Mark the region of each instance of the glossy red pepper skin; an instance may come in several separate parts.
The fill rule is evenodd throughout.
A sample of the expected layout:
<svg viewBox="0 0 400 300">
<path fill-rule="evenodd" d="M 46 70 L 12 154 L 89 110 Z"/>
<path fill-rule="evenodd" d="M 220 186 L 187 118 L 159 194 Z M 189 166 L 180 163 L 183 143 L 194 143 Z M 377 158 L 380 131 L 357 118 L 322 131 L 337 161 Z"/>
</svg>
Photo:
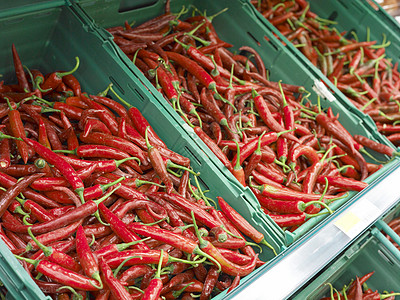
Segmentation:
<svg viewBox="0 0 400 300">
<path fill-rule="evenodd" d="M 51 220 L 47 222 L 41 223 L 37 223 L 31 226 L 25 225 L 14 226 L 16 224 L 7 224 L 10 230 L 21 233 L 27 233 L 27 228 L 30 226 L 34 235 L 46 233 L 70 224 L 82 219 L 96 212 L 97 210 L 97 205 L 95 201 L 89 200 L 80 206 L 70 211 L 66 214 L 56 219 Z"/>
<path fill-rule="evenodd" d="M 200 127 L 197 126 L 193 128 L 196 133 L 200 138 L 219 159 L 228 170 L 232 172 L 233 168 L 229 160 L 226 156 L 221 150 L 218 146 Z"/>
<path fill-rule="evenodd" d="M 209 299 L 214 288 L 218 279 L 219 274 L 220 274 L 219 270 L 215 266 L 211 266 L 210 269 L 209 269 L 205 280 L 204 283 L 203 289 L 200 296 L 200 300 L 207 300 Z"/>
<path fill-rule="evenodd" d="M 66 180 L 70 183 L 72 187 L 75 191 L 79 191 L 79 190 L 83 192 L 84 186 L 83 182 L 78 175 L 74 169 L 64 160 L 55 153 L 49 149 L 37 142 L 31 139 L 27 138 L 21 138 L 30 146 L 43 158 L 49 163 L 55 166 L 64 176 Z"/>
<path fill-rule="evenodd" d="M 99 290 L 94 286 L 98 283 L 96 281 L 80 274 L 67 269 L 60 266 L 52 262 L 44 260 L 41 260 L 36 267 L 36 270 L 44 275 L 45 275 L 52 279 L 56 282 L 66 285 L 70 286 L 75 289 L 89 291 L 94 291 Z"/>
<path fill-rule="evenodd" d="M 140 235 L 150 237 L 162 241 L 175 247 L 187 253 L 192 254 L 198 246 L 196 242 L 179 234 L 174 233 L 167 230 L 150 226 L 135 223 L 131 223 L 133 224 L 128 225 L 128 228 L 133 231 Z"/>
<path fill-rule="evenodd" d="M 125 224 L 113 213 L 103 204 L 105 203 L 100 203 L 99 206 L 99 210 L 101 214 L 104 218 L 106 222 L 110 224 L 111 229 L 126 243 L 127 243 L 140 240 L 140 238 L 134 233 L 127 228 L 126 224 Z M 142 242 L 132 246 L 132 247 L 136 249 L 140 249 L 145 250 L 150 248 L 144 243 Z"/>
<path fill-rule="evenodd" d="M 213 90 L 216 88 L 216 83 L 212 77 L 199 65 L 195 62 L 194 62 L 190 59 L 178 53 L 167 51 L 166 52 L 168 58 L 174 61 L 180 65 L 197 78 L 200 82 L 202 84 L 208 89 Z"/>
<path fill-rule="evenodd" d="M 25 91 L 29 92 L 30 91 L 30 87 L 21 61 L 15 46 L 16 45 L 12 44 L 12 52 L 15 72 L 18 80 L 18 84 L 22 92 Z"/>
<path fill-rule="evenodd" d="M 32 182 L 41 177 L 45 174 L 43 173 L 35 173 L 24 178 L 16 183 L 11 187 L 1 196 L 0 201 L 0 217 L 2 216 L 16 196 L 17 196 L 27 188 Z"/>
<path fill-rule="evenodd" d="M 161 251 L 157 250 L 149 249 L 131 249 L 125 250 L 120 252 L 108 254 L 104 258 L 109 266 L 112 268 L 117 268 L 126 258 L 133 257 L 126 262 L 124 266 L 130 266 L 140 264 L 157 264 L 160 259 Z M 166 266 L 168 262 L 168 254 L 164 252 L 163 254 L 163 258 L 162 267 Z"/>
<path fill-rule="evenodd" d="M 79 226 L 76 232 L 76 250 L 79 260 L 81 266 L 83 270 L 87 276 L 97 280 L 101 279 L 100 278 L 100 273 L 98 263 L 90 248 L 88 243 L 82 226 Z"/>
<path fill-rule="evenodd" d="M 25 129 L 21 118 L 20 113 L 17 109 L 10 109 L 8 114 L 10 127 L 10 130 L 13 136 L 17 138 L 21 138 L 26 136 Z M 25 165 L 27 163 L 29 156 L 29 152 L 27 144 L 23 141 L 19 140 L 14 140 L 17 145 L 18 150 Z"/>
<path fill-rule="evenodd" d="M 161 196 L 165 200 L 175 205 L 176 205 L 189 214 L 193 211 L 195 215 L 196 220 L 207 226 L 211 228 L 215 227 L 219 227 L 221 224 L 207 212 L 201 208 L 196 204 L 189 201 L 185 198 L 177 194 L 169 194 L 162 192 L 157 192 L 155 196 Z"/>
<path fill-rule="evenodd" d="M 104 259 L 100 257 L 99 262 L 99 266 L 104 279 L 105 284 L 107 285 L 111 292 L 112 296 L 116 299 L 127 300 L 131 300 L 132 298 L 128 291 L 125 288 L 118 279 L 115 278 L 111 269 Z"/>
<path fill-rule="evenodd" d="M 161 293 L 162 287 L 163 287 L 163 283 L 161 279 L 159 278 L 153 278 L 150 282 L 150 283 L 146 289 L 144 294 L 143 295 L 142 300 L 154 300 L 158 299 Z"/>
<path fill-rule="evenodd" d="M 219 205 L 221 209 L 231 222 L 244 234 L 251 238 L 254 242 L 259 243 L 264 239 L 264 235 L 260 232 L 258 231 L 250 224 L 237 212 L 221 197 L 217 197 Z"/>
<path fill-rule="evenodd" d="M 142 164 L 147 165 L 147 160 L 143 153 L 141 149 L 131 142 L 122 138 L 112 135 L 100 132 L 91 132 L 87 135 L 80 135 L 80 141 L 84 143 L 90 144 L 94 144 L 103 145 L 115 148 L 127 153 L 140 159 Z"/>
</svg>

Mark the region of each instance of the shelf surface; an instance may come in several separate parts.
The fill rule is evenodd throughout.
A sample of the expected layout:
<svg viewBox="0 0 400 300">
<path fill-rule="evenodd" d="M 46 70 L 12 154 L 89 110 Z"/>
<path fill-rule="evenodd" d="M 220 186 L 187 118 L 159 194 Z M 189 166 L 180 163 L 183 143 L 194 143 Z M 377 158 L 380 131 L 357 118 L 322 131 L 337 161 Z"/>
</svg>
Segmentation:
<svg viewBox="0 0 400 300">
<path fill-rule="evenodd" d="M 384 177 L 361 193 L 355 201 L 336 213 L 320 230 L 315 229 L 290 248 L 279 258 L 271 264 L 268 268 L 237 290 L 230 293 L 223 299 L 272 299 L 276 300 L 287 299 L 291 296 L 312 277 L 349 245 L 352 241 L 366 230 L 397 202 L 399 198 L 398 186 L 400 177 L 400 166 L 398 165 L 387 173 Z"/>
</svg>

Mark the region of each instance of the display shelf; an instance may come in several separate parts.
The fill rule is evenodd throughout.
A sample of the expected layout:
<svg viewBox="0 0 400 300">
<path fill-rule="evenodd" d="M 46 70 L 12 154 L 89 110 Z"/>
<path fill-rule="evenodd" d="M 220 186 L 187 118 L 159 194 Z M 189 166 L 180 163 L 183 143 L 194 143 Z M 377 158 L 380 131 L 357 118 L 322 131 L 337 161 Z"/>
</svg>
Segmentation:
<svg viewBox="0 0 400 300">
<path fill-rule="evenodd" d="M 283 255 L 255 278 L 249 281 L 239 289 L 226 296 L 224 299 L 265 299 L 267 294 L 269 299 L 288 299 L 303 286 L 352 242 L 378 220 L 386 212 L 394 206 L 400 197 L 395 191 L 400 175 L 400 166 L 396 166 L 378 183 L 372 188 L 367 189 L 360 195 L 358 200 L 332 218 L 330 222 L 324 225 L 323 230 L 312 232 L 302 238 Z"/>
</svg>

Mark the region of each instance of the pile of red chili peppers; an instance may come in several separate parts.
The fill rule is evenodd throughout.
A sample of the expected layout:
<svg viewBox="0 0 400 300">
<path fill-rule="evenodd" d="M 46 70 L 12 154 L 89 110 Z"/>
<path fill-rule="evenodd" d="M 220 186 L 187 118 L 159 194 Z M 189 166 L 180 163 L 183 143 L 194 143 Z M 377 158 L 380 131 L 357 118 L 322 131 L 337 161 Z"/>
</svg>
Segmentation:
<svg viewBox="0 0 400 300">
<path fill-rule="evenodd" d="M 372 289 L 367 286 L 366 282 L 374 273 L 373 271 L 368 273 L 361 277 L 356 276 L 356 280 L 353 280 L 349 285 L 345 285 L 340 292 L 336 289 L 329 283 L 327 284 L 331 287 L 330 296 L 324 297 L 319 300 L 337 300 L 346 299 L 350 300 L 352 299 L 357 300 L 355 299 L 364 300 L 381 300 L 379 299 L 395 300 L 395 296 L 400 294 L 400 293 L 396 293 L 392 292 L 391 293 L 385 292 L 381 293 L 377 290 L 373 291 Z"/>
<path fill-rule="evenodd" d="M 365 151 L 364 146 L 392 157 L 394 152 L 392 148 L 359 135 L 353 136 L 345 129 L 331 109 L 323 110 L 309 101 L 307 92 L 300 86 L 270 81 L 263 61 L 257 52 L 249 46 L 241 46 L 238 53 L 232 53 L 229 49 L 232 45 L 220 39 L 211 22 L 218 14 L 211 16 L 196 14 L 184 20 L 180 20 L 180 15 L 187 12 L 184 7 L 178 15 L 171 14 L 167 6 L 166 13 L 135 27 L 128 24 L 107 29 L 114 37 L 114 41 L 144 74 L 220 160 L 244 186 L 250 186 L 256 195 L 264 211 L 280 226 L 293 230 L 310 218 L 320 214 L 320 210 L 335 200 L 346 195 L 349 190 L 360 191 L 368 185 L 363 180 L 383 166 L 379 164 L 367 163 L 361 153 Z"/>
<path fill-rule="evenodd" d="M 8 84 L 2 81 L 0 85 L 0 216 L 1 220 L 0 237 L 17 257 L 44 293 L 58 299 L 169 299 L 208 299 L 222 291 L 234 289 L 242 278 L 264 263 L 253 248 L 262 242 L 276 252 L 266 241 L 264 237 L 222 198 L 218 197 L 219 210 L 212 206 L 213 202 L 198 183 L 198 174 L 192 170 L 189 159 L 169 149 L 158 136 L 138 109 L 131 106 L 129 110 L 106 94 L 118 97 L 111 85 L 99 95 L 90 95 L 82 91 L 80 83 L 73 73 L 79 67 L 79 58 L 72 71 L 43 74 L 38 70 L 24 68 L 14 44 L 12 48 L 17 84 Z"/>
<path fill-rule="evenodd" d="M 375 40 L 360 41 L 354 33 L 339 32 L 335 27 L 335 22 L 321 18 L 315 13 L 309 10 L 309 3 L 304 0 L 289 1 L 273 0 L 253 0 L 252 3 L 263 16 L 273 25 L 309 59 L 311 63 L 320 69 L 322 73 L 341 90 L 355 106 L 373 119 L 377 126 L 379 132 L 385 135 L 396 146 L 400 146 L 400 74 L 398 70 L 398 63 L 393 63 L 385 53 L 386 47 L 390 45 L 383 32 L 383 39 L 381 43 Z"/>
</svg>

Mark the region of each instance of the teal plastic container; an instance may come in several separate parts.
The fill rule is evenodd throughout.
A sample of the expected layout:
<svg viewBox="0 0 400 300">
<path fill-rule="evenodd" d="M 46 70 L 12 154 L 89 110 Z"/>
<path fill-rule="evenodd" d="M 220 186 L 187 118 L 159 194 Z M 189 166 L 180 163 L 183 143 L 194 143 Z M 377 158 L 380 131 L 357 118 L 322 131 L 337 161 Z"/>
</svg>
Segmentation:
<svg viewBox="0 0 400 300">
<path fill-rule="evenodd" d="M 321 98 L 321 104 L 323 108 L 332 107 L 334 113 L 339 113 L 339 119 L 350 133 L 364 135 L 372 139 L 393 147 L 383 136 L 371 129 L 368 119 L 351 105 L 336 98 L 327 90 L 321 81 L 318 73 L 312 68 L 307 66 L 291 51 L 283 46 L 271 31 L 266 30 L 262 22 L 257 18 L 252 7 L 249 3 L 240 0 L 198 1 L 194 0 L 188 1 L 172 0 L 170 4 L 172 12 L 179 12 L 183 6 L 188 8 L 194 6 L 201 11 L 205 11 L 210 16 L 228 7 L 228 9 L 213 20 L 213 25 L 221 39 L 233 45 L 232 51 L 237 51 L 241 46 L 246 45 L 255 49 L 261 56 L 270 74 L 271 80 L 304 86 L 311 94 L 310 99 L 316 103 L 319 94 Z M 82 10 L 82 18 L 99 29 L 100 35 L 115 46 L 115 51 L 128 68 L 132 70 L 133 76 L 137 76 L 155 97 L 161 105 L 165 105 L 166 101 L 128 58 L 119 49 L 112 41 L 112 37 L 104 28 L 122 25 L 125 21 L 133 22 L 137 25 L 164 13 L 164 1 L 142 1 L 140 7 L 136 6 L 130 10 L 128 4 L 135 5 L 136 1 L 102 0 L 95 0 L 91 1 L 81 0 L 77 1 L 77 8 Z M 249 200 L 258 211 L 260 206 L 254 195 L 248 193 L 249 189 L 242 187 L 232 175 L 184 122 L 178 114 L 173 111 L 171 113 L 179 126 L 186 128 L 196 144 L 201 148 L 215 165 L 228 179 L 249 195 Z M 323 227 L 324 220 L 328 221 L 330 217 L 320 216 L 308 221 L 293 232 L 284 231 L 285 244 L 290 245 L 300 237 L 309 232 L 311 228 Z M 379 171 L 371 176 L 365 181 L 372 185 L 390 169 L 400 161 L 394 160 Z M 341 209 L 345 203 L 353 201 L 362 194 L 352 192 L 344 199 L 336 201 L 333 205 L 332 209 Z M 370 152 L 381 161 L 388 161 L 387 157 Z"/>
<path fill-rule="evenodd" d="M 352 38 L 352 32 L 356 34 L 359 41 L 366 41 L 369 35 L 369 40 L 376 40 L 378 44 L 382 42 L 385 36 L 387 41 L 392 42 L 386 48 L 386 58 L 391 58 L 393 63 L 400 62 L 398 54 L 400 50 L 400 27 L 398 22 L 383 9 L 373 0 L 352 1 L 340 0 L 335 1 L 313 0 L 308 0 L 310 7 L 310 11 L 316 13 L 320 18 L 331 20 L 337 22 L 333 26 L 341 32 L 346 32 L 346 37 Z M 254 15 L 262 22 L 266 31 L 272 31 L 286 44 L 288 49 L 303 63 L 305 67 L 312 69 L 325 83 L 333 92 L 338 100 L 346 104 L 353 113 L 361 117 L 368 128 L 372 131 L 377 131 L 375 123 L 370 117 L 359 110 L 353 105 L 341 91 L 336 88 L 334 84 L 327 79 L 310 61 L 265 18 L 252 6 Z"/>
<path fill-rule="evenodd" d="M 114 46 L 104 40 L 92 26 L 84 21 L 84 17 L 77 15 L 75 8 L 67 5 L 62 5 L 33 11 L 31 7 L 27 9 L 21 8 L 18 13 L 0 19 L 1 37 L 3 41 L 7 41 L 7 45 L 0 48 L 0 56 L 5 63 L 0 66 L 0 73 L 5 82 L 16 83 L 16 79 L 12 61 L 11 44 L 14 43 L 16 47 L 23 64 L 30 68 L 38 69 L 45 73 L 57 70 L 67 70 L 75 66 L 75 56 L 80 57 L 80 65 L 75 75 L 81 83 L 83 91 L 93 95 L 103 90 L 112 82 L 117 93 L 130 103 L 138 108 L 153 127 L 157 133 L 170 149 L 191 159 L 191 165 L 196 172 L 200 172 L 199 181 L 203 190 L 210 190 L 207 196 L 215 200 L 217 196 L 221 196 L 236 210 L 264 235 L 266 240 L 280 253 L 286 248 L 283 234 L 279 227 L 251 204 L 253 195 L 245 192 L 229 181 L 211 161 L 209 157 L 195 144 L 184 126 L 179 125 L 175 118 L 169 105 L 156 99 L 142 82 L 143 77 L 136 77 L 130 68 L 119 60 Z M 8 295 L 9 299 L 46 299 L 28 274 L 24 273 L 18 262 L 7 248 L 0 242 L 0 258 L 6 262 L 0 265 L 0 279 L 9 291 Z M 269 261 L 275 257 L 269 248 L 262 246 L 263 250 L 259 257 L 265 261 Z M 247 277 L 241 281 L 246 282 Z"/>
<path fill-rule="evenodd" d="M 356 278 L 356 276 L 360 277 L 374 270 L 374 274 L 368 279 L 367 284 L 373 291 L 378 290 L 378 292 L 389 291 L 400 292 L 400 278 L 398 275 L 400 271 L 400 256 L 398 251 L 391 243 L 387 244 L 381 240 L 386 238 L 375 228 L 369 230 L 349 246 L 344 252 L 338 256 L 318 274 L 302 287 L 289 299 L 302 300 L 308 299 L 316 300 L 330 295 L 330 288 L 328 282 L 339 291 L 346 285 Z"/>
</svg>

